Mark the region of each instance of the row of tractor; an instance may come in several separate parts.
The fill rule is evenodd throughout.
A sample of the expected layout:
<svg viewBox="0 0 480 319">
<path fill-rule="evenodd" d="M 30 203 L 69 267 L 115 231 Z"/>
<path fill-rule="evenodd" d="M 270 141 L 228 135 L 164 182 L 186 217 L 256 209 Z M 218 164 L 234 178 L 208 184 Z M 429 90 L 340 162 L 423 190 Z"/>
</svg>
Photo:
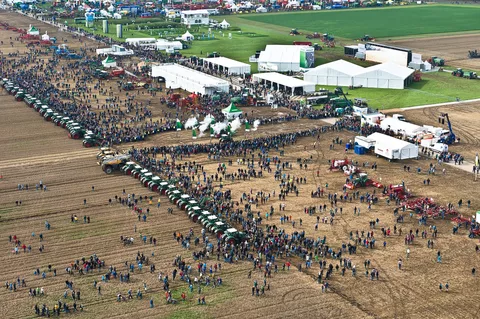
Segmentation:
<svg viewBox="0 0 480 319">
<path fill-rule="evenodd" d="M 168 197 L 169 201 L 185 212 L 192 221 L 201 224 L 205 229 L 213 234 L 218 238 L 230 244 L 240 244 L 249 238 L 247 234 L 239 231 L 230 225 L 222 218 L 208 211 L 204 205 L 211 199 L 207 198 L 199 200 L 185 193 L 176 186 L 177 180 L 164 180 L 147 169 L 130 160 L 130 155 L 126 154 L 123 154 L 105 158 L 101 164 L 102 169 L 108 174 L 110 174 L 117 170 L 138 179 L 143 186 L 148 188 L 152 191 Z"/>
<path fill-rule="evenodd" d="M 452 76 L 461 77 L 469 79 L 477 79 L 478 77 L 476 72 L 469 71 L 465 71 L 461 68 L 457 68 L 457 69 L 451 72 Z"/>
<path fill-rule="evenodd" d="M 25 91 L 8 79 L 5 78 L 0 81 L 0 85 L 10 94 L 15 96 L 16 101 L 23 101 L 30 107 L 39 113 L 46 121 L 50 121 L 56 125 L 68 130 L 68 136 L 73 139 L 78 139 L 83 138 L 83 145 L 86 147 L 97 146 L 101 144 L 102 140 L 91 131 L 84 128 L 81 124 L 74 121 L 65 115 L 55 111 L 48 106 L 48 102 L 40 100 L 25 92 Z"/>
</svg>

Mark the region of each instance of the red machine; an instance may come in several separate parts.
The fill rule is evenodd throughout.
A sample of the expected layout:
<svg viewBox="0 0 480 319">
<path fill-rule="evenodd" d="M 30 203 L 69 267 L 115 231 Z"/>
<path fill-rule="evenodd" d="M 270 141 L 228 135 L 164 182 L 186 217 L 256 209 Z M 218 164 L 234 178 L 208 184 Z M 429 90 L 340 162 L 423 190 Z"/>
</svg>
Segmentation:
<svg viewBox="0 0 480 319">
<path fill-rule="evenodd" d="M 310 46 L 312 46 L 312 42 L 304 41 L 295 41 L 294 40 L 293 45 L 295 45 Z"/>
<path fill-rule="evenodd" d="M 329 170 L 332 171 L 337 171 L 341 170 L 343 171 L 348 168 L 348 165 L 353 163 L 346 158 L 344 159 L 334 159 L 331 161 Z"/>
<path fill-rule="evenodd" d="M 20 39 L 25 40 L 40 40 L 40 37 L 38 35 L 24 34 L 21 37 L 20 35 Z"/>
<path fill-rule="evenodd" d="M 121 76 L 125 74 L 125 70 L 121 68 L 117 68 L 119 69 L 112 70 L 110 73 L 110 76 L 113 77 L 117 77 Z"/>
<path fill-rule="evenodd" d="M 390 184 L 385 195 L 389 196 L 391 194 L 402 200 L 405 200 L 411 197 L 411 194 L 408 192 L 403 184 L 400 184 L 396 185 Z"/>
</svg>

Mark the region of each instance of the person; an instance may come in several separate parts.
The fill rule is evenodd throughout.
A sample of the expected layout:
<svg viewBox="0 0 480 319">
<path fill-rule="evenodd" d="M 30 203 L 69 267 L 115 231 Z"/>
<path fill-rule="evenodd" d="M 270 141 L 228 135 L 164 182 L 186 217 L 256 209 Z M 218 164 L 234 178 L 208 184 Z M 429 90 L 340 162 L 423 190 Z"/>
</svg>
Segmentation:
<svg viewBox="0 0 480 319">
<path fill-rule="evenodd" d="M 445 289 L 447 293 L 449 289 L 449 284 L 448 281 L 445 285 Z"/>
<path fill-rule="evenodd" d="M 441 282 L 439 285 L 440 292 L 441 291 L 443 291 L 443 286 Z"/>
<path fill-rule="evenodd" d="M 149 304 L 150 302 L 150 308 L 153 308 L 154 307 L 153 298 L 151 298 Z"/>
</svg>

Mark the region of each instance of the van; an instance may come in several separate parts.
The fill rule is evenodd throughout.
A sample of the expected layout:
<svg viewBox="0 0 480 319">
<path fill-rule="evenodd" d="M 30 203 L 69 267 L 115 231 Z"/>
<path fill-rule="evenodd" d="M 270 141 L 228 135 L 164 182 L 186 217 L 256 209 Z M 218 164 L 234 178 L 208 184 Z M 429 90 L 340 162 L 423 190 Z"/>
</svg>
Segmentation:
<svg viewBox="0 0 480 319">
<path fill-rule="evenodd" d="M 401 121 L 406 121 L 405 117 L 403 115 L 399 114 L 393 114 L 392 116 L 393 118 L 398 120 Z"/>
</svg>

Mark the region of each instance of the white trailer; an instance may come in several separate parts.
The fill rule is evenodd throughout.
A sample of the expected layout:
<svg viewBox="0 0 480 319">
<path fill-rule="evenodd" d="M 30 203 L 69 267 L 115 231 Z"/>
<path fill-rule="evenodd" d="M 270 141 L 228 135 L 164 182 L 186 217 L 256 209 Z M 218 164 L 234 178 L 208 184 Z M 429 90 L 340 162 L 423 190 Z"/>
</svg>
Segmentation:
<svg viewBox="0 0 480 319">
<path fill-rule="evenodd" d="M 387 158 L 389 161 L 394 160 L 414 159 L 418 158 L 418 146 L 413 144 L 390 136 L 380 133 L 374 133 L 368 136 L 369 140 L 375 140 L 375 147 L 374 151 L 377 156 L 381 156 Z"/>
</svg>

